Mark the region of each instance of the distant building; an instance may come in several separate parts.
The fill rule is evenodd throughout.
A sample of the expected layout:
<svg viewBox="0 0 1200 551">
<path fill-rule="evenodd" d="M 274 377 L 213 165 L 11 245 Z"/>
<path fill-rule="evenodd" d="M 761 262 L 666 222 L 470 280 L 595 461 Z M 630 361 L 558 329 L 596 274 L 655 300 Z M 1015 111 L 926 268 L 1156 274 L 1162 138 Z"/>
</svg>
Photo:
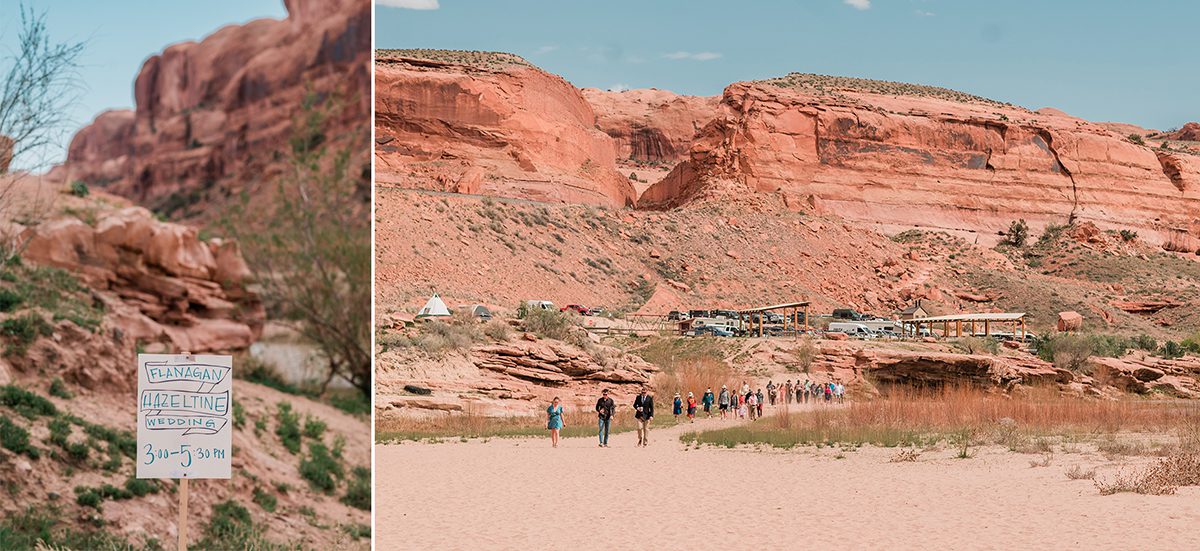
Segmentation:
<svg viewBox="0 0 1200 551">
<path fill-rule="evenodd" d="M 905 320 L 911 320 L 929 317 L 929 313 L 921 306 L 921 302 L 919 299 L 917 302 L 901 311 L 900 314 L 900 319 Z"/>
</svg>

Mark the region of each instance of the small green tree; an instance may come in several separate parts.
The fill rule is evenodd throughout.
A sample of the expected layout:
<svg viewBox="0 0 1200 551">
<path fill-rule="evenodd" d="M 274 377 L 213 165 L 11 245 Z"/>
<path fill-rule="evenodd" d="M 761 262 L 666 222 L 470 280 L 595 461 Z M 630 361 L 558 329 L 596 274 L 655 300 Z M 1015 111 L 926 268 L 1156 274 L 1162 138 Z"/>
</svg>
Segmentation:
<svg viewBox="0 0 1200 551">
<path fill-rule="evenodd" d="M 291 172 L 277 181 L 276 198 L 271 207 L 248 213 L 248 196 L 232 207 L 224 225 L 241 244 L 267 307 L 319 348 L 329 368 L 321 387 L 323 393 L 334 378 L 345 379 L 369 398 L 371 391 L 370 309 L 371 299 L 371 241 L 369 207 L 369 172 L 353 171 L 351 153 L 364 147 L 357 139 L 338 149 L 328 143 L 324 131 L 327 115 L 341 108 L 336 98 L 321 99 L 311 92 L 304 98 L 302 115 L 294 125 L 291 147 Z"/>
<path fill-rule="evenodd" d="M 1146 145 L 1141 135 L 1136 134 L 1132 133 L 1128 135 L 1128 140 L 1133 143 L 1137 145 Z"/>
<path fill-rule="evenodd" d="M 1023 247 L 1026 243 L 1028 239 L 1028 227 L 1026 223 L 1023 219 L 1019 219 L 1012 222 L 1006 233 L 1004 242 L 1015 247 Z"/>
</svg>

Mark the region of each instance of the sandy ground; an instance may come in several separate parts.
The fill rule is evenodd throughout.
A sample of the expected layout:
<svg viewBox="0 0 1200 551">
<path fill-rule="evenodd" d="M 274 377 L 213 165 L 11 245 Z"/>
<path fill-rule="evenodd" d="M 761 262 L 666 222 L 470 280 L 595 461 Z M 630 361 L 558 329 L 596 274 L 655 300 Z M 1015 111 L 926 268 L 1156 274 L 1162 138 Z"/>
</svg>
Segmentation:
<svg viewBox="0 0 1200 551">
<path fill-rule="evenodd" d="M 568 439 L 552 450 L 547 439 L 496 439 L 466 443 L 377 445 L 376 536 L 381 549 L 584 549 L 625 547 L 719 549 L 735 538 L 750 538 L 754 549 L 844 548 L 849 549 L 1133 549 L 1200 549 L 1200 488 L 1183 488 L 1174 496 L 1099 495 L 1090 480 L 1070 481 L 1063 471 L 1074 464 L 1097 468 L 1098 477 L 1111 476 L 1119 467 L 1091 454 L 1056 454 L 1050 467 L 1030 467 L 1036 456 L 1013 453 L 998 447 L 977 449 L 973 459 L 955 459 L 953 450 L 926 451 L 916 463 L 890 463 L 895 450 L 864 447 L 856 451 L 820 450 L 686 449 L 677 439 L 681 432 L 730 422 L 700 420 L 696 423 L 652 432 L 651 447 L 638 449 L 634 432 L 612 436 L 609 449 L 598 449 L 593 438 Z"/>
</svg>

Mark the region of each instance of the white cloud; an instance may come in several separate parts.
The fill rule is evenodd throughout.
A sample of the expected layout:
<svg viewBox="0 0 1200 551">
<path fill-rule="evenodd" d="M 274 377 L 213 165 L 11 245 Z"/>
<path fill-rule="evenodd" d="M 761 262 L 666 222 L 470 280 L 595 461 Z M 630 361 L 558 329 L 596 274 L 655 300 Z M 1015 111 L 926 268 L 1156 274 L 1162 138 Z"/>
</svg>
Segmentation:
<svg viewBox="0 0 1200 551">
<path fill-rule="evenodd" d="M 377 4 L 382 6 L 400 8 L 418 10 L 436 10 L 440 8 L 439 4 L 439 0 L 375 0 Z"/>
<path fill-rule="evenodd" d="M 714 60 L 722 57 L 722 54 L 714 52 L 697 52 L 677 51 L 665 54 L 664 55 L 665 58 L 675 60 L 684 60 L 705 61 Z"/>
<path fill-rule="evenodd" d="M 867 10 L 871 8 L 871 0 L 843 0 L 845 4 L 850 6 L 858 10 Z"/>
<path fill-rule="evenodd" d="M 631 89 L 630 84 L 620 83 L 609 86 L 607 90 L 613 92 L 622 92 Z"/>
<path fill-rule="evenodd" d="M 921 10 L 916 10 L 916 14 L 920 16 L 929 17 L 930 17 L 937 15 L 933 12 Z"/>
<path fill-rule="evenodd" d="M 545 45 L 547 46 L 542 46 L 536 49 L 534 53 L 537 55 L 541 55 L 549 53 L 554 51 L 560 48 L 556 45 Z"/>
</svg>

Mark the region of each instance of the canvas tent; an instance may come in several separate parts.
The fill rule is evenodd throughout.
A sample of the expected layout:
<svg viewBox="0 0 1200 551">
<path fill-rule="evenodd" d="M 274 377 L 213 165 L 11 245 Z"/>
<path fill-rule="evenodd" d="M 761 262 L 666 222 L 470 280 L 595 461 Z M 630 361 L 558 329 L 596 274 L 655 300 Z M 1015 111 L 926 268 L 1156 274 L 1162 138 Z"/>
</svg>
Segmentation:
<svg viewBox="0 0 1200 551">
<path fill-rule="evenodd" d="M 427 302 L 423 308 L 417 313 L 416 320 L 437 317 L 449 317 L 451 314 L 446 305 L 436 292 Z"/>
<path fill-rule="evenodd" d="M 491 311 L 485 306 L 481 304 L 473 304 L 464 309 L 469 315 L 486 321 L 492 319 L 493 315 Z"/>
</svg>

